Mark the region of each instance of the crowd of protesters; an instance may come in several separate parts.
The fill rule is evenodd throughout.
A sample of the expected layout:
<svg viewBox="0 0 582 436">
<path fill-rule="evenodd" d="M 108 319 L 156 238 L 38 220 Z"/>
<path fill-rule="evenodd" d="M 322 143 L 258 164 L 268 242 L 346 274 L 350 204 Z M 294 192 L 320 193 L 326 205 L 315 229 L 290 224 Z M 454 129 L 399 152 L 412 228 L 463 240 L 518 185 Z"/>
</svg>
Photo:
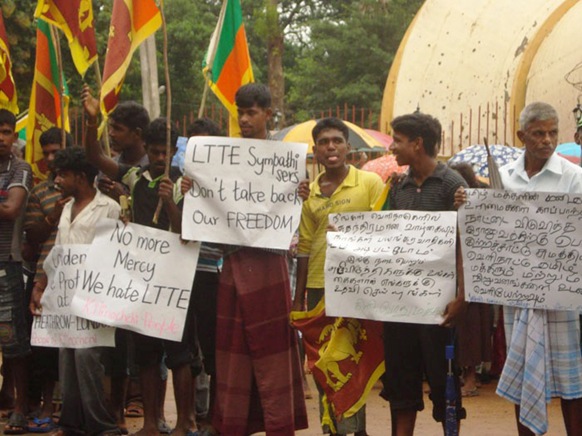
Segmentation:
<svg viewBox="0 0 582 436">
<path fill-rule="evenodd" d="M 313 309 L 322 302 L 329 213 L 380 210 L 454 211 L 464 202 L 464 187 L 483 188 L 469 166 L 449 167 L 436 159 L 442 131 L 438 119 L 420 112 L 398 117 L 391 122 L 394 140 L 391 149 L 399 165 L 409 165 L 409 171 L 384 185 L 379 176 L 349 165 L 349 128 L 337 118 L 320 119 L 313 130 L 314 156 L 324 169 L 310 185 L 304 180 L 298 187 L 303 204 L 297 251 L 297 280 L 292 290 L 287 251 L 202 242 L 188 313 L 181 343 L 117 329 L 114 348 L 98 347 L 78 349 L 34 347 L 29 343 L 32 317 L 42 312 L 41 299 L 48 283 L 42 264 L 54 245 L 92 243 L 96 223 L 104 217 L 129 219 L 118 203 L 123 196 L 131 196 L 130 220 L 135 223 L 180 234 L 182 205 L 192 182 L 175 166 L 165 175 L 167 123 L 165 118 L 151 120 L 144 107 L 132 101 L 119 104 L 108 119 L 108 137 L 116 157 L 109 157 L 98 140 L 99 104 L 85 85 L 81 93 L 87 121 L 86 143 L 75 147 L 69 135 L 53 127 L 39 137 L 44 160 L 50 171 L 47 180 L 34 184 L 30 166 L 13 153 L 16 119 L 10 112 L 0 109 L 0 340 L 3 358 L 0 409 L 11 409 L 4 434 L 47 433 L 59 435 L 127 435 L 126 416 L 144 417 L 139 434 L 211 435 L 242 436 L 260 432 L 270 435 L 289 435 L 308 427 L 298 335 L 289 322 L 289 312 Z M 455 372 L 456 418 L 459 422 L 467 416 L 461 398 L 478 395 L 479 382 L 484 381 L 492 354 L 493 312 L 490 306 L 465 302 L 462 259 L 457 249 L 458 295 L 448 303 L 441 325 L 387 322 L 383 325 L 385 367 L 383 397 L 389 401 L 392 435 L 413 435 L 417 412 L 423 409 L 423 380 L 428 382 L 435 421 L 445 423 L 446 346 L 456 336 L 458 346 Z M 518 434 L 542 434 L 548 429 L 542 413 L 550 397 L 560 397 L 566 429 L 570 435 L 582 435 L 582 362 L 578 313 L 504 308 L 509 359 L 502 372 L 498 392 L 516 405 Z M 523 110 L 518 136 L 526 148 L 523 156 L 500 171 L 506 188 L 519 191 L 548 191 L 582 193 L 582 169 L 556 156 L 558 116 L 551 106 L 536 102 Z M 272 114 L 270 92 L 264 85 L 252 84 L 241 87 L 235 96 L 242 138 L 270 140 L 268 124 Z M 323 433 L 366 435 L 366 405 L 346 419 L 321 421 Z M 524 364 L 532 324 L 546 326 L 540 352 L 551 356 L 542 374 Z M 166 369 L 171 369 L 178 420 L 172 430 L 164 418 Z M 200 118 L 189 128 L 189 136 L 217 136 L 221 134 L 214 122 Z M 322 386 L 318 386 L 322 415 L 330 416 Z M 171 129 L 171 154 L 176 152 L 177 133 Z M 155 225 L 151 219 L 160 201 L 163 207 Z M 535 377 L 548 380 L 543 386 L 532 387 Z"/>
</svg>

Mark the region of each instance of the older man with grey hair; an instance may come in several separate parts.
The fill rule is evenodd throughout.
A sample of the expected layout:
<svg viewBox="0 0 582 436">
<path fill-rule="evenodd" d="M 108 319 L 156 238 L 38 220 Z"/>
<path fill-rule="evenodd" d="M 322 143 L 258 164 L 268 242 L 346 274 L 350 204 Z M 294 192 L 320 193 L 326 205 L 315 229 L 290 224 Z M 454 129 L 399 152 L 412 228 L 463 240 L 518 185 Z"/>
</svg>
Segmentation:
<svg viewBox="0 0 582 436">
<path fill-rule="evenodd" d="M 506 336 L 508 343 L 508 355 L 496 392 L 516 405 L 516 415 L 519 435 L 545 434 L 548 430 L 547 404 L 553 396 L 561 398 L 562 413 L 568 435 L 582 435 L 582 363 L 579 316 L 577 312 L 517 308 L 504 306 Z M 518 160 L 501 168 L 500 172 L 505 189 L 520 192 L 542 191 L 547 192 L 582 193 L 582 168 L 575 165 L 555 153 L 558 135 L 558 115 L 554 108 L 547 103 L 537 102 L 528 105 L 520 114 L 520 129 L 517 134 L 525 148 L 525 152 Z"/>
</svg>

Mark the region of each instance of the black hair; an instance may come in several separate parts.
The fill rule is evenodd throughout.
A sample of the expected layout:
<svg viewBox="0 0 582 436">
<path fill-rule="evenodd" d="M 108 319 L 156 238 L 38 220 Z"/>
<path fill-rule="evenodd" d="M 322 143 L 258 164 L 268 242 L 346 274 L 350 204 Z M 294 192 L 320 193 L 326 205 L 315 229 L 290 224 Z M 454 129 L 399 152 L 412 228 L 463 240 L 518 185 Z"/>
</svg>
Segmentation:
<svg viewBox="0 0 582 436">
<path fill-rule="evenodd" d="M 98 169 L 89 163 L 87 159 L 85 149 L 80 147 L 76 146 L 59 150 L 55 155 L 55 159 L 53 160 L 52 165 L 55 171 L 72 171 L 76 173 L 84 174 L 89 184 L 92 184 L 98 173 Z"/>
<path fill-rule="evenodd" d="M 115 109 L 110 113 L 109 118 L 116 122 L 126 126 L 132 130 L 142 129 L 142 133 L 147 127 L 150 121 L 149 115 L 144 106 L 134 101 L 126 101 L 117 105 Z"/>
<path fill-rule="evenodd" d="M 196 119 L 187 129 L 187 137 L 198 136 L 223 136 L 218 125 L 212 120 L 204 117 Z"/>
<path fill-rule="evenodd" d="M 6 109 L 0 109 L 0 125 L 5 125 L 3 124 L 10 125 L 14 131 L 15 127 L 16 129 L 16 118 L 14 114 L 10 111 Z"/>
<path fill-rule="evenodd" d="M 314 142 L 317 142 L 317 138 L 323 130 L 335 129 L 339 130 L 342 134 L 347 143 L 349 139 L 349 129 L 347 125 L 341 120 L 335 117 L 329 117 L 318 120 L 316 124 L 312 130 L 312 135 Z"/>
<path fill-rule="evenodd" d="M 50 144 L 62 144 L 62 129 L 57 127 L 51 127 L 40 135 L 39 141 L 41 146 L 43 147 Z M 73 146 L 73 139 L 71 135 L 67 132 L 65 132 L 65 145 L 67 148 Z"/>
<path fill-rule="evenodd" d="M 472 166 L 472 165 L 466 162 L 458 162 L 456 163 L 450 163 L 448 166 L 452 169 L 458 172 L 464 179 L 467 183 L 470 188 L 485 188 L 489 186 L 477 178 Z"/>
<path fill-rule="evenodd" d="M 249 108 L 255 105 L 263 109 L 267 109 L 271 107 L 272 102 L 270 90 L 266 85 L 258 83 L 250 83 L 240 87 L 236 92 L 235 99 L 236 106 L 240 108 Z"/>
<path fill-rule="evenodd" d="M 406 136 L 410 139 L 415 139 L 419 137 L 423 138 L 423 145 L 427 155 L 431 157 L 436 157 L 438 152 L 438 146 L 440 145 L 442 130 L 440 122 L 435 118 L 430 115 L 417 112 L 400 116 L 393 119 L 391 125 L 394 132 L 402 134 Z"/>
<path fill-rule="evenodd" d="M 143 138 L 146 146 L 146 148 L 151 145 L 162 145 L 166 144 L 167 131 L 166 130 L 166 118 L 161 117 L 155 119 L 148 125 L 143 134 Z M 170 135 L 171 137 L 170 142 L 171 146 L 175 148 L 177 143 L 178 135 L 177 131 L 173 125 L 171 125 L 171 130 Z"/>
</svg>

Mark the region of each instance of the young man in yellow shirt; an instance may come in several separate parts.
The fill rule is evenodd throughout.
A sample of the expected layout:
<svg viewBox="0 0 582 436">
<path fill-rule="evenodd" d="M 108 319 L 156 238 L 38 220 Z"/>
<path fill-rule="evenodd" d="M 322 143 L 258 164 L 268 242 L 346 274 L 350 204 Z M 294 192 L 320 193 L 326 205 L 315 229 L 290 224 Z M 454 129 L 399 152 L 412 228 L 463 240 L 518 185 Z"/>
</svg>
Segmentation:
<svg viewBox="0 0 582 436">
<path fill-rule="evenodd" d="M 383 182 L 377 174 L 360 170 L 348 164 L 345 159 L 350 150 L 348 128 L 344 122 L 336 118 L 325 118 L 318 122 L 312 132 L 315 157 L 326 168 L 310 186 L 310 195 L 303 205 L 301 220 L 297 259 L 298 258 L 296 291 L 293 303 L 293 310 L 304 310 L 306 293 L 308 311 L 314 308 L 324 296 L 324 267 L 327 244 L 326 236 L 329 213 L 371 211 L 384 189 Z M 327 424 L 322 426 L 324 433 L 337 434 L 341 435 L 351 433 L 362 436 L 366 434 L 365 425 L 365 408 L 363 407 L 354 415 L 338 422 L 332 417 L 334 430 Z M 320 414 L 323 415 L 322 388 L 318 386 L 320 393 Z"/>
</svg>

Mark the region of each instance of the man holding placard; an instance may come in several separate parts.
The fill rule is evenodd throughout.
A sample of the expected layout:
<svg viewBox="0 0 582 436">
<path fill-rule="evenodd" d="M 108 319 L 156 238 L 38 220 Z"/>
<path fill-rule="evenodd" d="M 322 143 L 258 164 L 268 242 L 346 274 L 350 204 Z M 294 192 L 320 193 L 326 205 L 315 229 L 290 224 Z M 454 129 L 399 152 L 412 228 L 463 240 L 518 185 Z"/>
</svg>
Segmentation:
<svg viewBox="0 0 582 436">
<path fill-rule="evenodd" d="M 384 323 L 384 342 L 386 362 L 386 372 L 384 382 L 384 393 L 390 404 L 393 434 L 413 435 L 417 411 L 424 409 L 422 385 L 423 370 L 431 388 L 430 398 L 433 403 L 433 418 L 444 425 L 445 417 L 445 391 L 448 366 L 444 348 L 452 342 L 451 327 L 462 313 L 465 307 L 462 280 L 462 262 L 457 258 L 457 271 L 459 284 L 458 297 L 448 304 L 442 325 L 389 322 Z M 409 165 L 409 173 L 391 188 L 385 210 L 454 211 L 454 193 L 461 186 L 466 186 L 464 179 L 457 173 L 436 160 L 442 129 L 439 121 L 430 115 L 415 113 L 395 118 L 392 123 L 394 141 L 390 148 L 400 166 Z M 466 414 L 461 405 L 459 379 L 455 376 L 457 396 L 457 419 L 464 419 Z"/>
<path fill-rule="evenodd" d="M 303 311 L 305 307 L 305 294 L 307 294 L 307 310 L 312 311 L 324 297 L 324 266 L 327 246 L 326 235 L 329 222 L 329 213 L 371 211 L 385 187 L 377 174 L 359 170 L 345 162 L 350 148 L 348 141 L 349 133 L 347 126 L 338 118 L 328 118 L 318 121 L 312 132 L 315 145 L 315 157 L 326 168 L 312 184 L 309 197 L 303 204 L 298 250 L 297 282 L 293 306 L 294 311 Z M 343 435 L 353 432 L 356 436 L 366 435 L 365 404 L 354 415 L 337 420 L 329 404 L 329 398 L 325 399 L 323 387 L 318 384 L 320 407 L 320 417 L 324 433 Z"/>
<path fill-rule="evenodd" d="M 88 133 L 87 148 L 89 159 L 104 173 L 113 180 L 120 181 L 130 189 L 132 199 L 131 210 L 133 223 L 177 233 L 181 231 L 181 206 L 183 197 L 176 182 L 181 174 L 177 167 L 172 167 L 168 178 L 164 173 L 167 159 L 166 137 L 167 131 L 165 118 L 157 118 L 150 123 L 143 133 L 149 164 L 146 168 L 121 164 L 106 156 L 96 140 L 96 131 L 95 127 Z M 160 373 L 160 366 L 165 350 L 167 354 L 166 365 L 172 370 L 178 419 L 173 434 L 184 435 L 196 428 L 190 413 L 192 405 L 192 381 L 191 366 L 195 358 L 199 360 L 198 347 L 194 325 L 194 310 L 189 303 L 182 341 L 177 342 L 144 335 L 133 331 L 132 336 L 138 352 L 135 357 L 136 363 L 140 369 L 140 381 L 144 406 L 144 427 L 138 434 L 150 434 L 158 431 L 159 410 L 161 386 Z M 90 125 L 96 127 L 98 109 L 87 88 L 84 88 L 82 96 Z M 170 142 L 172 155 L 176 152 L 177 132 L 172 128 Z M 154 223 L 154 217 L 159 198 L 163 205 L 158 220 Z"/>
<path fill-rule="evenodd" d="M 553 397 L 560 397 L 565 425 L 568 435 L 582 435 L 582 360 L 581 356 L 579 314 L 575 311 L 566 311 L 531 309 L 504 306 L 504 314 L 508 354 L 497 389 L 498 394 L 516 404 L 516 416 L 519 435 L 542 434 L 548 431 L 546 403 Z M 525 153 L 515 161 L 501 168 L 500 172 L 504 188 L 515 192 L 541 192 L 582 193 L 582 169 L 556 154 L 558 131 L 558 115 L 554 108 L 547 103 L 535 102 L 525 107 L 520 115 L 520 129 L 517 134 L 525 147 Z"/>
<path fill-rule="evenodd" d="M 59 425 L 65 430 L 82 431 L 88 434 L 116 435 L 120 433 L 113 417 L 107 408 L 103 383 L 104 369 L 101 359 L 104 347 L 90 348 L 61 348 L 59 354 L 59 367 L 63 401 Z M 98 170 L 88 163 L 83 149 L 74 147 L 57 152 L 54 162 L 56 174 L 55 183 L 62 192 L 63 197 L 71 196 L 72 200 L 65 205 L 61 214 L 55 246 L 62 244 L 90 244 L 93 239 L 97 222 L 103 218 L 119 218 L 120 205 L 96 189 L 93 183 Z M 41 291 L 33 295 L 33 303 L 39 311 Z M 37 285 L 46 287 L 46 281 Z"/>
<path fill-rule="evenodd" d="M 224 264 L 218 291 L 218 310 L 216 356 L 217 390 L 214 421 L 218 430 L 222 434 L 235 436 L 264 431 L 268 434 L 293 435 L 295 430 L 307 428 L 307 420 L 296 337 L 289 324 L 288 317 L 291 304 L 289 278 L 285 251 L 279 250 L 237 246 L 226 246 L 224 256 Z M 238 119 L 243 138 L 269 140 L 267 124 L 272 114 L 270 92 L 266 86 L 254 83 L 242 86 L 238 91 L 235 98 L 238 111 Z"/>
</svg>

